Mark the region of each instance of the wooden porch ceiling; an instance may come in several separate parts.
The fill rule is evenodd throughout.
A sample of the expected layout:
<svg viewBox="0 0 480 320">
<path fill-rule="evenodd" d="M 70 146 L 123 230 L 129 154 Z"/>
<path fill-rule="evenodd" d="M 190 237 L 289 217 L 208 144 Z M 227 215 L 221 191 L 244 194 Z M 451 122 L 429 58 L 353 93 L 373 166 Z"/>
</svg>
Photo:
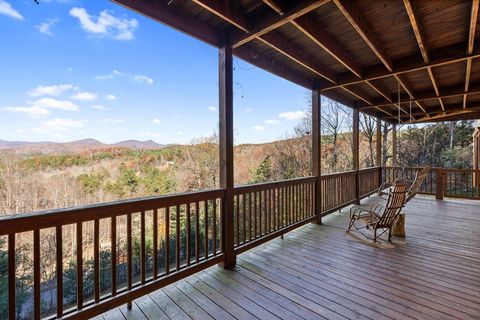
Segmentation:
<svg viewBox="0 0 480 320">
<path fill-rule="evenodd" d="M 245 0 L 231 1 L 201 0 L 184 1 L 174 0 L 112 0 L 117 3 L 177 29 L 217 47 L 230 44 L 236 56 L 256 66 L 309 89 L 320 89 L 322 94 L 348 106 L 393 123 L 398 121 L 397 112 L 401 107 L 401 121 L 441 121 L 449 119 L 465 119 L 478 118 L 480 111 L 480 49 L 477 44 L 478 30 L 477 20 L 480 0 L 443 0 L 429 1 L 393 0 L 305 0 L 299 1 L 277 0 Z M 402 98 L 398 104 L 398 90 Z"/>
</svg>

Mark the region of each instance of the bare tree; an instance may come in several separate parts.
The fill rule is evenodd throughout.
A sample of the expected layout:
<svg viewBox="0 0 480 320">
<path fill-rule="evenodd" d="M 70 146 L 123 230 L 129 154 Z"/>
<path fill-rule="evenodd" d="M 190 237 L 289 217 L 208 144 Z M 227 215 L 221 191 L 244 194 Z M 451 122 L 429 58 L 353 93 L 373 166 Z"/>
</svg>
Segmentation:
<svg viewBox="0 0 480 320">
<path fill-rule="evenodd" d="M 376 120 L 370 116 L 362 112 L 360 119 L 360 125 L 361 131 L 367 140 L 368 144 L 368 153 L 364 161 L 365 165 L 368 167 L 373 167 L 375 162 L 374 157 L 374 153 L 373 140 L 375 136 L 376 132 Z"/>
</svg>

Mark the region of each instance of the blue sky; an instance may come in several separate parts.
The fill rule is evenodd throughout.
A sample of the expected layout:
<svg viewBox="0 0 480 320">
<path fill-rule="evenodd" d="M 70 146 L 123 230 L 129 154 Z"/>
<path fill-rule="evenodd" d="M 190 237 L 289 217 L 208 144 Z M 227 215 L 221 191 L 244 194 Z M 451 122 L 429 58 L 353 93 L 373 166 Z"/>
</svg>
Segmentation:
<svg viewBox="0 0 480 320">
<path fill-rule="evenodd" d="M 154 140 L 160 143 L 187 143 L 198 137 L 211 135 L 217 128 L 218 116 L 218 93 L 217 49 L 105 0 L 92 1 L 70 0 L 40 0 L 41 5 L 36 5 L 33 0 L 0 0 L 0 80 L 0 139 L 7 140 L 47 141 L 68 141 L 86 138 L 95 138 L 108 143 L 127 139 Z M 234 86 L 235 130 L 236 143 L 273 141 L 293 129 L 306 107 L 306 90 L 280 78 L 271 75 L 235 58 Z"/>
</svg>

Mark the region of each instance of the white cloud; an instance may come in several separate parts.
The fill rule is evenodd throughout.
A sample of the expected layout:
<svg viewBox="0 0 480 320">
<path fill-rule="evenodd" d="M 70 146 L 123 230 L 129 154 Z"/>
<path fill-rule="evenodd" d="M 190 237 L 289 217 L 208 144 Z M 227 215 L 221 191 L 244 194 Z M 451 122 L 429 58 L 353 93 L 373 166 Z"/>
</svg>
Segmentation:
<svg viewBox="0 0 480 320">
<path fill-rule="evenodd" d="M 139 83 L 152 85 L 154 83 L 154 79 L 148 76 L 140 74 L 134 75 L 126 73 L 121 72 L 117 70 L 113 70 L 111 73 L 102 75 L 97 75 L 96 74 L 95 79 L 100 80 L 110 80 L 119 77 L 125 77 L 133 81 L 135 81 Z"/>
<path fill-rule="evenodd" d="M 79 111 L 79 107 L 70 101 L 66 100 L 59 100 L 51 98 L 44 98 L 37 100 L 32 104 L 41 108 L 51 109 L 55 109 L 67 111 Z"/>
<path fill-rule="evenodd" d="M 96 93 L 84 92 L 77 92 L 79 93 L 75 93 L 71 98 L 75 100 L 86 101 L 90 101 L 98 99 L 98 95 Z"/>
<path fill-rule="evenodd" d="M 244 108 L 245 112 L 249 113 L 253 111 L 253 109 L 251 108 L 245 108 L 245 110 Z"/>
<path fill-rule="evenodd" d="M 160 119 L 158 118 L 156 118 L 152 120 L 153 123 L 159 125 L 162 123 Z"/>
<path fill-rule="evenodd" d="M 46 116 L 50 114 L 50 111 L 44 108 L 39 107 L 34 105 L 35 106 L 27 107 L 18 106 L 12 107 L 14 106 L 8 106 L 1 109 L 3 111 L 5 111 L 13 113 L 21 113 L 33 118 L 41 117 Z"/>
<path fill-rule="evenodd" d="M 261 126 L 256 126 L 252 127 L 254 130 L 259 131 L 264 131 L 265 129 L 265 127 Z"/>
<path fill-rule="evenodd" d="M 264 123 L 268 125 L 279 125 L 282 123 L 278 120 L 274 119 L 267 119 L 269 120 L 265 120 Z"/>
<path fill-rule="evenodd" d="M 0 14 L 1 14 L 20 20 L 24 20 L 23 16 L 16 10 L 12 7 L 10 3 L 4 0 L 0 0 Z"/>
<path fill-rule="evenodd" d="M 298 120 L 302 119 L 306 117 L 306 113 L 303 111 L 291 111 L 287 112 L 284 112 L 279 114 L 278 117 L 281 118 L 292 121 L 293 120 Z"/>
<path fill-rule="evenodd" d="M 151 78 L 147 76 L 143 75 L 135 75 L 134 78 L 135 81 L 140 83 L 144 83 L 152 85 L 154 83 L 154 79 Z"/>
<path fill-rule="evenodd" d="M 105 123 L 111 123 L 113 124 L 124 123 L 127 121 L 123 119 L 118 119 L 110 118 L 108 119 L 103 119 L 102 122 Z"/>
<path fill-rule="evenodd" d="M 208 110 L 212 112 L 218 111 L 217 110 L 217 108 L 213 106 L 208 106 Z"/>
<path fill-rule="evenodd" d="M 68 72 L 73 72 L 73 68 L 71 67 L 69 67 L 65 70 Z"/>
<path fill-rule="evenodd" d="M 111 108 L 100 105 L 92 105 L 91 107 L 94 109 L 99 110 L 103 110 L 101 111 L 107 110 L 111 110 L 109 109 Z"/>
<path fill-rule="evenodd" d="M 108 100 L 113 101 L 113 100 L 117 100 L 117 97 L 115 95 L 111 94 L 107 94 L 105 98 Z"/>
<path fill-rule="evenodd" d="M 39 86 L 28 94 L 31 96 L 35 96 L 33 97 L 42 96 L 58 96 L 69 90 L 73 89 L 73 85 L 69 84 L 63 84 L 61 85 L 40 86 Z"/>
<path fill-rule="evenodd" d="M 69 12 L 71 16 L 78 19 L 83 29 L 88 33 L 101 37 L 109 37 L 118 40 L 130 40 L 134 38 L 133 32 L 138 26 L 138 21 L 135 19 L 126 19 L 115 17 L 106 10 L 100 12 L 99 16 L 97 17 L 90 15 L 84 8 L 74 7 Z"/>
<path fill-rule="evenodd" d="M 51 36 L 53 36 L 53 32 L 51 30 L 55 25 L 58 21 L 57 19 L 50 19 L 43 22 L 38 25 L 36 25 L 36 27 L 39 31 L 41 33 Z"/>
<path fill-rule="evenodd" d="M 45 121 L 42 122 L 40 127 L 34 128 L 33 130 L 37 132 L 61 132 L 68 131 L 73 129 L 77 129 L 83 127 L 84 124 L 80 121 L 69 119 L 56 118 L 56 119 L 49 120 Z"/>
</svg>

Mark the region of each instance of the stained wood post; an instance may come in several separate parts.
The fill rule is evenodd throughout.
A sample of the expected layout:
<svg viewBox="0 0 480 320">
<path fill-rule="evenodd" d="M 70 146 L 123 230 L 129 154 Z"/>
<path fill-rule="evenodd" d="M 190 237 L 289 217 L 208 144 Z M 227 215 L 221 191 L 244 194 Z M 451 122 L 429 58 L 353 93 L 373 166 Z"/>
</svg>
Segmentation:
<svg viewBox="0 0 480 320">
<path fill-rule="evenodd" d="M 376 124 L 376 161 L 375 165 L 377 166 L 379 171 L 378 176 L 378 186 L 380 186 L 381 185 L 383 181 L 382 176 L 383 171 L 382 168 L 382 138 L 381 123 L 381 119 L 377 117 Z"/>
<path fill-rule="evenodd" d="M 312 90 L 312 133 L 311 137 L 312 147 L 312 175 L 316 178 L 315 187 L 315 207 L 316 223 L 321 224 L 322 213 L 321 202 L 321 183 L 320 179 L 321 173 L 321 95 L 320 90 Z"/>
<path fill-rule="evenodd" d="M 438 169 L 436 171 L 436 199 L 439 200 L 443 200 L 445 183 L 444 178 L 444 172 Z"/>
<path fill-rule="evenodd" d="M 359 108 L 355 108 L 353 111 L 353 133 L 352 131 L 353 138 L 352 152 L 353 154 L 353 169 L 355 172 L 355 182 L 356 180 L 355 189 L 355 193 L 356 203 L 359 204 L 360 202 L 360 196 L 359 173 Z"/>
<path fill-rule="evenodd" d="M 232 55 L 232 50 L 231 46 L 227 45 L 219 49 L 219 143 L 220 165 L 220 187 L 225 189 L 225 197 L 222 204 L 223 208 L 222 223 L 222 248 L 225 255 L 223 267 L 229 269 L 233 268 L 236 263 L 236 256 L 234 250 L 234 216 L 233 212 L 234 208 L 233 192 L 234 184 L 233 149 L 233 78 Z"/>
</svg>

